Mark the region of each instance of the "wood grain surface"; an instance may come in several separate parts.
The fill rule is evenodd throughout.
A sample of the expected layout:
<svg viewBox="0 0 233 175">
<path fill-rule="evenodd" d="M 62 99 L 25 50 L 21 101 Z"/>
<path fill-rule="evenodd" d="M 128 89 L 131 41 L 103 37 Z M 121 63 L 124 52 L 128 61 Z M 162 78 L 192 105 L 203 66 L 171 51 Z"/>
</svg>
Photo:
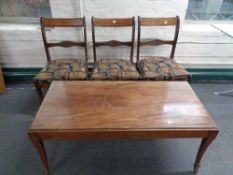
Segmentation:
<svg viewBox="0 0 233 175">
<path fill-rule="evenodd" d="M 216 126 L 208 113 L 187 82 L 162 82 L 128 81 L 53 81 L 53 82 L 34 120 L 30 130 L 48 130 L 52 131 L 59 130 L 107 130 L 142 130 L 173 129 L 216 129 Z"/>
</svg>

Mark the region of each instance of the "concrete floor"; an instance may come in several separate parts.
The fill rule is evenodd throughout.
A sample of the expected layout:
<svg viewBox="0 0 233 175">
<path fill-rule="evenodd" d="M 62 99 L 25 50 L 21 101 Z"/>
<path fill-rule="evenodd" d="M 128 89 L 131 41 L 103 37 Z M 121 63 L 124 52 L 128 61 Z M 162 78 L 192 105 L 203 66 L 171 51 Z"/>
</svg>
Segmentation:
<svg viewBox="0 0 233 175">
<path fill-rule="evenodd" d="M 51 175 L 77 174 L 80 175 L 148 175 L 192 175 L 193 165 L 195 156 L 201 139 L 156 139 L 154 140 L 127 140 L 105 141 L 49 141 L 45 143 L 48 156 Z M 8 85 L 6 92 L 0 96 L 0 175 L 39 175 L 43 174 L 39 157 L 35 149 L 27 137 L 27 132 L 39 106 L 37 95 L 32 84 L 23 83 L 21 84 L 14 84 Z M 193 88 L 204 104 L 209 112 L 213 117 L 220 129 L 220 133 L 216 140 L 209 148 L 202 161 L 199 173 L 201 175 L 233 175 L 233 96 L 221 96 L 213 95 L 214 91 L 229 89 L 233 88 L 233 84 L 192 84 Z"/>
</svg>

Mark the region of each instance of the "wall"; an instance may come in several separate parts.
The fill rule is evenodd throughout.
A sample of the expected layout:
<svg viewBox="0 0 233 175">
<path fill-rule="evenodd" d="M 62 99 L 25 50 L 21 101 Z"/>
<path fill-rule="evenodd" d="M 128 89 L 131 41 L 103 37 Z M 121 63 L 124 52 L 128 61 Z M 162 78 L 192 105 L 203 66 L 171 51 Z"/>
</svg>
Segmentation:
<svg viewBox="0 0 233 175">
<path fill-rule="evenodd" d="M 158 0 L 154 1 L 150 0 L 130 0 L 120 1 L 110 0 L 106 1 L 94 0 L 87 0 L 83 1 L 75 0 L 51 0 L 50 3 L 53 17 L 78 17 L 83 15 L 87 16 L 88 28 L 89 51 L 90 59 L 92 61 L 92 54 L 90 22 L 90 16 L 103 17 L 125 17 L 141 15 L 142 16 L 171 16 L 180 15 L 183 20 L 187 3 L 188 2 L 183 0 L 181 4 L 179 0 Z M 6 67 L 40 67 L 46 65 L 46 58 L 41 36 L 39 25 L 5 24 L 0 24 L 0 62 Z M 75 47 L 71 49 L 53 49 L 51 52 L 52 57 L 56 58 L 71 57 L 82 57 Z M 70 33 L 62 31 L 61 32 L 57 31 L 50 37 L 52 41 L 57 40 L 57 35 L 61 38 L 73 38 L 78 35 L 73 31 Z M 113 31 L 113 34 L 108 33 L 104 30 L 96 34 L 105 34 L 110 37 L 116 37 L 113 35 L 124 36 L 124 33 L 119 33 Z M 115 56 L 120 57 L 128 56 L 126 48 L 123 52 L 118 49 L 114 53 Z M 108 55 L 112 56 L 112 52 L 108 51 Z"/>
<path fill-rule="evenodd" d="M 83 15 L 88 17 L 93 16 L 98 18 L 104 18 L 119 17 L 119 18 L 136 16 L 147 17 L 163 17 L 180 16 L 181 20 L 181 24 L 183 23 L 186 10 L 187 6 L 187 1 L 173 0 L 130 0 L 120 1 L 111 0 L 105 1 L 93 0 L 86 0 L 82 2 L 83 8 Z M 116 28 L 112 29 L 104 29 L 100 28 L 102 29 L 96 30 L 96 38 L 100 40 L 114 39 L 123 40 L 130 40 L 131 34 L 129 29 L 120 29 Z M 115 57 L 126 58 L 126 60 L 129 56 L 129 49 L 123 47 L 118 49 L 104 48 L 99 48 L 97 52 L 97 56 L 102 57 L 106 57 L 111 58 Z M 143 37 L 147 37 L 154 36 L 163 38 L 167 36 L 171 38 L 175 37 L 170 35 L 174 33 L 174 28 L 168 27 L 161 30 L 164 32 L 162 32 L 157 28 L 153 28 L 153 30 L 150 28 L 144 29 L 147 31 L 142 33 Z M 141 55 L 145 56 L 152 55 L 169 55 L 166 48 L 170 49 L 170 47 L 160 47 L 156 49 L 148 48 L 148 47 L 141 50 Z M 90 20 L 88 20 L 88 29 L 89 33 L 88 38 L 91 39 Z M 92 59 L 92 50 L 90 53 Z M 134 56 L 136 56 L 136 48 L 135 52 Z M 135 38 L 137 41 L 137 34 Z"/>
<path fill-rule="evenodd" d="M 174 16 L 179 15 L 181 18 L 181 23 L 183 24 L 185 13 L 187 6 L 187 0 L 125 0 L 109 0 L 105 1 L 95 0 L 52 0 L 50 1 L 52 13 L 54 17 L 78 17 L 83 15 L 87 17 L 89 49 L 89 60 L 92 61 L 93 54 L 91 40 L 90 16 L 107 18 L 114 17 L 132 17 L 130 16 L 159 17 Z M 233 41 L 231 37 L 215 27 L 211 25 L 182 25 L 175 58 L 179 62 L 186 66 L 204 65 L 205 66 L 215 65 L 220 62 L 217 58 L 229 62 L 228 66 L 231 66 L 231 62 L 233 54 L 232 45 L 233 47 Z M 7 24 L 0 24 L 0 63 L 5 67 L 43 67 L 46 63 L 46 58 L 39 25 Z M 53 29 L 50 33 L 49 38 L 53 41 L 57 41 L 60 39 L 75 39 L 80 37 L 80 31 L 72 30 L 68 31 L 60 30 L 55 31 Z M 111 39 L 109 38 L 127 39 L 127 31 L 121 30 L 104 29 L 97 31 L 97 37 L 101 39 Z M 73 57 L 83 57 L 82 52 L 76 48 L 64 49 L 54 48 L 51 53 L 52 57 L 56 58 Z M 104 57 L 118 57 L 127 58 L 129 54 L 127 48 L 122 48 L 114 50 L 103 48 L 98 50 L 98 55 Z M 171 28 L 166 28 L 158 30 L 151 29 L 144 32 L 146 38 L 155 34 L 158 37 L 171 37 Z M 148 48 L 142 49 L 142 55 L 146 56 L 153 55 L 162 55 L 167 54 L 167 47 L 160 47 L 156 49 Z M 221 51 L 225 49 L 225 53 Z M 210 44 L 214 42 L 216 44 Z"/>
<path fill-rule="evenodd" d="M 214 22 L 209 24 L 185 24 L 181 32 L 180 33 L 179 42 L 177 46 L 176 53 L 176 60 L 184 66 L 186 67 L 211 68 L 233 68 L 233 48 L 233 23 L 226 24 L 216 23 Z"/>
<path fill-rule="evenodd" d="M 39 24 L 35 25 L 23 24 L 12 24 L 0 23 L 0 64 L 3 64 L 4 67 L 43 67 L 46 63 L 46 57 Z M 53 17 L 76 17 L 81 15 L 77 9 L 79 8 L 79 3 L 75 0 L 50 0 L 51 9 Z M 77 56 L 75 47 L 70 50 L 60 49 L 56 48 L 51 54 L 54 58 L 73 57 Z M 73 38 L 72 34 L 65 32 L 57 32 L 52 36 L 52 40 L 58 36 L 62 38 Z"/>
</svg>

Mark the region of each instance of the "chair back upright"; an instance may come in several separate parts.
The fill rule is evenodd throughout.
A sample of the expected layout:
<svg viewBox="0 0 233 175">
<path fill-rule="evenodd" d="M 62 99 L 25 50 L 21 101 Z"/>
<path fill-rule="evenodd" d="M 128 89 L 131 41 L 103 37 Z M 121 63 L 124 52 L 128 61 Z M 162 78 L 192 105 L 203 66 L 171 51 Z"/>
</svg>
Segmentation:
<svg viewBox="0 0 233 175">
<path fill-rule="evenodd" d="M 176 47 L 178 36 L 179 35 L 180 21 L 179 16 L 178 16 L 171 18 L 141 18 L 139 15 L 138 20 L 138 34 L 137 53 L 137 63 L 138 63 L 140 55 L 140 47 L 143 46 L 147 45 L 156 46 L 163 45 L 165 44 L 172 45 L 170 56 L 171 60 L 172 58 L 173 60 Z M 141 30 L 142 26 L 175 26 L 175 32 L 173 40 L 167 40 L 155 39 L 147 41 L 141 41 Z"/>
<path fill-rule="evenodd" d="M 85 51 L 85 60 L 87 63 L 88 56 L 87 45 L 86 22 L 85 17 L 81 18 L 47 18 L 41 17 L 40 22 L 43 41 L 45 48 L 47 59 L 48 62 L 51 61 L 51 57 L 50 55 L 49 48 L 54 47 L 62 47 L 67 48 L 76 46 L 81 47 L 83 47 Z M 56 27 L 74 27 L 83 28 L 83 31 L 84 41 L 77 41 L 79 42 L 64 40 L 66 41 L 56 42 L 52 42 L 52 43 L 47 41 L 46 32 L 46 28 L 54 28 Z"/>
<path fill-rule="evenodd" d="M 110 18 L 112 19 L 96 18 L 92 17 L 92 38 L 93 44 L 94 60 L 95 64 L 97 60 L 97 57 L 96 48 L 102 46 L 118 47 L 119 46 L 128 46 L 131 48 L 130 53 L 130 61 L 133 62 L 134 41 L 135 39 L 135 19 L 134 17 L 130 18 Z M 132 34 L 131 41 L 120 41 L 116 40 L 102 41 L 96 41 L 95 28 L 97 27 L 131 27 L 132 29 Z"/>
</svg>

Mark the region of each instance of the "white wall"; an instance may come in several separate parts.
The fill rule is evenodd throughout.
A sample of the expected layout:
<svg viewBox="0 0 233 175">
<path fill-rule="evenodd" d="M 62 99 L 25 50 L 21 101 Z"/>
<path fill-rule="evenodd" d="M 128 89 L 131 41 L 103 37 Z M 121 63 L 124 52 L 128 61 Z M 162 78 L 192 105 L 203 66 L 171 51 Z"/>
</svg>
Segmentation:
<svg viewBox="0 0 233 175">
<path fill-rule="evenodd" d="M 18 24 L 10 24 L 2 23 L 0 26 L 0 64 L 6 67 L 43 67 L 46 63 L 46 57 L 43 43 L 39 23 L 38 25 Z M 77 9 L 79 8 L 79 3 L 75 0 L 51 0 L 50 2 L 52 13 L 54 17 L 76 17 L 81 15 Z M 56 48 L 51 54 L 54 58 L 73 57 L 77 56 L 76 52 L 77 52 L 75 48 L 70 49 L 73 51 L 61 49 Z M 54 33 L 56 34 L 52 36 L 52 40 L 58 36 L 61 36 L 65 38 L 71 38 L 75 36 L 73 36 L 66 32 Z"/>
<path fill-rule="evenodd" d="M 183 23 L 188 1 L 186 0 L 181 1 L 179 0 L 117 0 L 119 1 L 113 0 L 102 1 L 98 0 L 83 0 L 82 6 L 83 6 L 82 11 L 84 16 L 90 17 L 91 16 L 102 18 L 106 18 L 117 17 L 121 18 L 128 17 L 136 16 L 147 17 L 172 17 L 177 15 L 181 17 L 181 23 Z M 96 38 L 104 40 L 112 39 L 125 40 L 130 40 L 131 36 L 131 30 L 127 29 L 105 29 L 101 28 L 100 30 L 96 30 Z M 102 57 L 106 57 L 110 58 L 117 57 L 129 59 L 129 50 L 126 46 L 126 48 L 113 49 L 104 47 L 97 50 L 97 56 Z M 145 38 L 152 35 L 162 38 L 168 35 L 172 38 L 175 37 L 170 35 L 172 30 L 174 34 L 174 28 L 167 27 L 169 29 L 161 31 L 155 28 L 148 30 L 142 34 L 146 34 Z M 167 51 L 170 47 L 160 47 L 157 49 L 145 49 L 141 50 L 141 55 L 170 55 Z M 89 41 L 91 38 L 91 33 L 90 20 L 88 20 L 88 34 Z M 90 55 L 92 59 L 92 50 L 89 51 Z M 137 35 L 136 33 L 135 42 L 137 39 Z M 135 52 L 134 56 L 136 56 L 136 48 Z"/>
<path fill-rule="evenodd" d="M 186 67 L 211 68 L 233 68 L 233 23 L 229 23 L 228 25 L 224 24 L 218 24 L 212 23 L 210 24 L 185 24 L 180 34 L 179 40 L 176 51 L 176 60 L 181 64 Z M 229 28 L 231 30 L 231 34 L 230 32 Z"/>
<path fill-rule="evenodd" d="M 89 60 L 92 61 L 93 54 L 91 40 L 90 16 L 106 18 L 117 17 L 129 17 L 133 16 L 152 17 L 167 17 L 179 15 L 181 18 L 181 23 L 183 23 L 188 0 L 115 0 L 50 0 L 50 3 L 53 17 L 79 17 L 83 15 L 87 17 L 89 48 Z M 179 62 L 187 66 L 200 64 L 204 65 L 213 63 L 213 65 L 220 62 L 217 58 L 220 58 L 225 61 L 231 63 L 233 52 L 233 40 L 212 26 L 208 25 L 197 26 L 195 25 L 182 25 L 175 58 Z M 43 67 L 46 63 L 46 58 L 39 25 L 5 24 L 0 24 L 0 64 L 2 63 L 6 67 Z M 127 38 L 129 30 L 102 29 L 97 31 L 97 37 L 103 39 L 108 39 L 113 38 L 122 40 Z M 51 54 L 53 58 L 60 58 L 83 57 L 81 52 L 75 48 L 69 49 L 64 49 L 56 48 L 52 50 Z M 60 39 L 75 39 L 80 36 L 80 31 L 70 30 L 72 31 L 49 31 L 51 40 L 56 41 Z M 111 49 L 103 48 L 98 50 L 98 55 L 105 57 L 128 57 L 129 53 L 126 48 L 113 50 Z M 154 36 L 161 37 L 169 37 L 171 33 L 171 28 L 166 28 L 162 30 L 147 30 L 144 37 Z M 142 55 L 158 55 L 167 53 L 167 47 L 159 47 L 155 49 L 146 48 L 142 50 Z"/>
</svg>

